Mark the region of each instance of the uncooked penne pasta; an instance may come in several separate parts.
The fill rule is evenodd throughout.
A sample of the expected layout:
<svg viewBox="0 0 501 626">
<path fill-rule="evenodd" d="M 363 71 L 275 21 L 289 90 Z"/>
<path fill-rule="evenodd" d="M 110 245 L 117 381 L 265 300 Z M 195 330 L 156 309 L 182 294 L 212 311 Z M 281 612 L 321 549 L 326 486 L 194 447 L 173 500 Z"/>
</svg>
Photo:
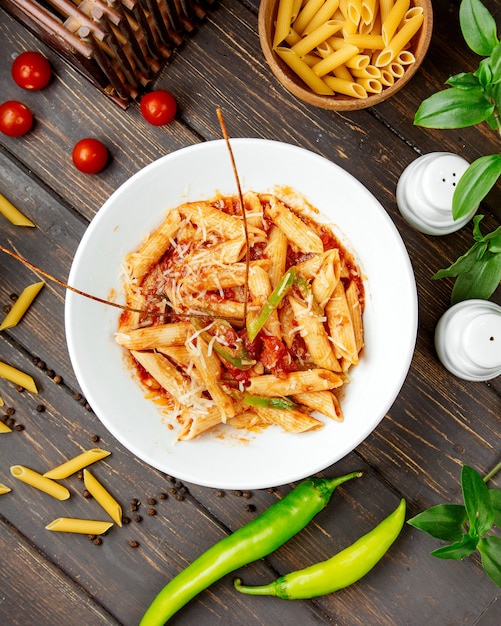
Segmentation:
<svg viewBox="0 0 501 626">
<path fill-rule="evenodd" d="M 20 386 L 34 393 L 39 393 L 37 388 L 34 380 L 31 376 L 20 370 L 3 362 L 0 362 L 0 377 L 7 379 L 15 384 Z"/>
<path fill-rule="evenodd" d="M 377 57 L 375 65 L 380 67 L 388 65 L 399 54 L 421 27 L 423 20 L 423 14 L 418 14 L 404 24 L 387 44 Z"/>
<path fill-rule="evenodd" d="M 343 47 L 319 61 L 312 69 L 317 76 L 322 77 L 329 73 L 336 67 L 343 65 L 352 58 L 359 53 L 359 49 L 355 46 L 345 45 Z"/>
<path fill-rule="evenodd" d="M 105 458 L 111 454 L 111 452 L 98 448 L 94 448 L 85 451 L 75 456 L 63 463 L 44 473 L 43 476 L 56 480 L 65 479 L 86 467 L 100 460 Z"/>
<path fill-rule="evenodd" d="M 386 17 L 384 19 L 382 23 L 382 37 L 386 47 L 395 34 L 406 13 L 409 8 L 410 0 L 397 0 Z"/>
<path fill-rule="evenodd" d="M 13 327 L 17 325 L 33 302 L 45 283 L 43 282 L 37 282 L 25 287 L 0 325 L 0 331 Z"/>
<path fill-rule="evenodd" d="M 70 492 L 66 487 L 43 475 L 31 469 L 21 465 L 13 465 L 10 469 L 12 475 L 17 479 L 59 500 L 67 500 L 70 496 Z"/>
<path fill-rule="evenodd" d="M 403 73 L 390 77 L 386 72 L 383 80 L 371 74 L 351 75 L 350 70 L 360 71 L 371 63 L 379 68 L 388 66 L 402 51 L 406 50 L 415 34 L 419 31 L 424 20 L 424 10 L 422 6 L 413 6 L 410 0 L 307 0 L 296 19 L 292 14 L 288 32 L 281 40 L 280 45 L 274 45 L 274 51 L 305 84 L 315 94 L 329 96 L 341 95 L 358 99 L 367 98 L 374 94 L 380 94 L 384 89 L 393 85 L 405 72 L 404 67 L 416 63 L 413 51 L 409 49 L 409 55 L 404 55 L 401 64 Z M 339 83 L 332 78 L 340 79 L 346 82 Z"/>
<path fill-rule="evenodd" d="M 278 46 L 285 38 L 289 31 L 293 19 L 292 17 L 295 3 L 294 0 L 280 0 L 278 7 L 273 44 L 274 47 Z"/>
<path fill-rule="evenodd" d="M 56 532 L 75 533 L 89 535 L 101 535 L 105 533 L 113 526 L 113 522 L 109 522 L 87 519 L 83 519 L 62 517 L 54 520 L 45 527 L 48 530 Z"/>
<path fill-rule="evenodd" d="M 325 95 L 333 95 L 334 93 L 316 73 L 291 49 L 278 46 L 275 51 L 282 59 L 315 93 Z"/>
<path fill-rule="evenodd" d="M 118 526 L 122 526 L 122 509 L 120 505 L 104 486 L 95 477 L 88 469 L 84 469 L 83 473 L 84 485 L 87 490 L 96 501 Z"/>
<path fill-rule="evenodd" d="M 294 44 L 291 49 L 300 57 L 301 57 L 310 52 L 320 44 L 340 30 L 341 30 L 342 24 L 334 20 L 329 20 L 315 29 L 311 33 L 300 39 L 298 43 Z"/>
<path fill-rule="evenodd" d="M 8 486 L 2 483 L 0 483 L 0 495 L 2 495 L 8 493 L 12 491 Z"/>
<path fill-rule="evenodd" d="M 12 429 L 6 424 L 2 421 L 0 421 L 0 433 L 5 433 L 12 432 Z"/>
<path fill-rule="evenodd" d="M 339 6 L 339 0 L 325 0 L 325 1 L 306 26 L 303 31 L 304 34 L 309 34 L 321 25 L 332 18 Z"/>
<path fill-rule="evenodd" d="M 311 22 L 311 20 L 318 11 L 322 6 L 325 0 L 306 0 L 296 19 L 293 22 L 295 31 L 302 34 L 307 25 Z"/>
<path fill-rule="evenodd" d="M 35 224 L 15 207 L 6 197 L 0 194 L 0 213 L 9 220 L 12 224 L 16 226 L 20 226 L 35 227 Z"/>
</svg>

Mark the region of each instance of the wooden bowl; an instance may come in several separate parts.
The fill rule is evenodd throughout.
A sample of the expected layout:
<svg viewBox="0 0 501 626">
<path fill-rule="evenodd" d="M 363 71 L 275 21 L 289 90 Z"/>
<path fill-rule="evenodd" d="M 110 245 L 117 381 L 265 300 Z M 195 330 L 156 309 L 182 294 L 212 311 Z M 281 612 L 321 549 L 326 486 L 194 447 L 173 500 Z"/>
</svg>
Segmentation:
<svg viewBox="0 0 501 626">
<path fill-rule="evenodd" d="M 393 85 L 386 87 L 379 93 L 371 93 L 365 98 L 352 97 L 339 94 L 331 95 L 319 95 L 313 92 L 273 50 L 272 43 L 279 0 L 261 0 L 258 17 L 258 29 L 261 46 L 266 60 L 275 76 L 284 87 L 294 95 L 309 104 L 322 108 L 337 111 L 355 110 L 367 108 L 376 105 L 390 97 L 407 84 L 417 71 L 425 56 L 429 46 L 432 34 L 433 18 L 432 4 L 431 0 L 411 0 L 411 6 L 424 8 L 424 20 L 422 26 L 410 42 L 410 49 L 415 57 L 415 62 L 407 66 L 404 73 L 400 78 L 396 78 Z"/>
</svg>

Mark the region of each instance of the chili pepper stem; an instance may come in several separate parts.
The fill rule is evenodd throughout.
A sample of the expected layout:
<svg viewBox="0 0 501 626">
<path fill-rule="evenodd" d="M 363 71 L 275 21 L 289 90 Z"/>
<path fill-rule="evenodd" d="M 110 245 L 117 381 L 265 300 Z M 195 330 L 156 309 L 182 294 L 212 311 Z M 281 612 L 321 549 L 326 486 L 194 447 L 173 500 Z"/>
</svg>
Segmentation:
<svg viewBox="0 0 501 626">
<path fill-rule="evenodd" d="M 356 582 L 366 574 L 377 564 L 397 538 L 405 522 L 406 502 L 403 498 L 396 509 L 373 529 L 352 544 L 329 559 L 310 566 L 302 570 L 291 572 L 266 585 L 258 586 L 251 586 L 243 585 L 240 579 L 234 579 L 234 586 L 237 591 L 250 595 L 264 595 L 273 596 L 288 600 L 301 599 L 307 599 L 331 593 L 344 588 Z"/>
<path fill-rule="evenodd" d="M 180 609 L 199 593 L 230 572 L 270 554 L 303 529 L 329 502 L 336 487 L 354 478 L 360 477 L 363 473 L 358 471 L 335 478 L 309 478 L 299 483 L 286 495 L 272 505 L 254 520 L 243 526 L 211 547 L 176 576 L 159 592 L 142 618 L 139 626 L 162 626 Z"/>
</svg>

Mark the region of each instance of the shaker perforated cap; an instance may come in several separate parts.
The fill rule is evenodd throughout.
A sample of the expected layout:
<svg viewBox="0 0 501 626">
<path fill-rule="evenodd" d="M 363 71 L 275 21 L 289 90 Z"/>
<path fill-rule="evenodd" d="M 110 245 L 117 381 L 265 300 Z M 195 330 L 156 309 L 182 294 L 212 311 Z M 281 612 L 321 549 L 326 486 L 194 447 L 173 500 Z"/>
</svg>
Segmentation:
<svg viewBox="0 0 501 626">
<path fill-rule="evenodd" d="M 454 220 L 452 213 L 452 203 L 454 192 L 461 177 L 469 166 L 468 161 L 456 154 L 445 152 L 436 152 L 421 156 L 410 164 L 403 172 L 397 184 L 396 197 L 398 207 L 403 217 L 415 228 L 424 233 L 432 235 L 442 235 L 456 231 L 468 222 L 475 213 L 476 209 L 460 219 Z"/>
<path fill-rule="evenodd" d="M 483 381 L 490 380 L 501 374 L 501 307 L 492 302 L 478 299 L 472 299 L 453 305 L 440 319 L 435 330 L 435 345 L 438 356 L 444 366 L 452 373 L 462 379 L 474 381 Z"/>
</svg>

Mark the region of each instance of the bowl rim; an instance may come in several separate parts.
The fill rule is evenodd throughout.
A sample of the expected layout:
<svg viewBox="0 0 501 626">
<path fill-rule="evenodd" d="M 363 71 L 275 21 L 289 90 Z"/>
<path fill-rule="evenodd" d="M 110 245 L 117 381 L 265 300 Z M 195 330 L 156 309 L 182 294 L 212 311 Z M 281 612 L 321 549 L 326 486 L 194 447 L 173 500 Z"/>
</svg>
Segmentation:
<svg viewBox="0 0 501 626">
<path fill-rule="evenodd" d="M 423 24 L 418 34 L 414 37 L 416 44 L 415 63 L 407 69 L 402 77 L 395 81 L 393 85 L 383 90 L 378 94 L 370 94 L 367 98 L 361 99 L 344 96 L 333 96 L 316 94 L 305 85 L 273 50 L 271 45 L 272 31 L 272 20 L 268 20 L 268 11 L 276 16 L 279 0 L 261 0 L 258 13 L 258 34 L 263 54 L 272 72 L 281 84 L 291 93 L 303 101 L 320 108 L 336 111 L 360 110 L 374 106 L 384 101 L 399 91 L 412 79 L 423 62 L 431 42 L 433 27 L 433 9 L 431 0 L 412 0 L 412 6 L 423 6 L 425 10 Z"/>
<path fill-rule="evenodd" d="M 358 446 L 379 424 L 395 401 L 407 376 L 414 352 L 418 320 L 417 291 L 411 263 L 403 241 L 391 218 L 373 194 L 353 176 L 334 162 L 310 150 L 273 140 L 240 138 L 231 140 L 241 180 L 249 189 L 259 180 L 283 184 L 283 177 L 301 193 L 304 185 L 332 203 L 332 193 L 325 190 L 317 192 L 318 180 L 310 174 L 323 175 L 325 188 L 339 190 L 339 181 L 345 195 L 343 211 L 354 221 L 349 230 L 359 230 L 360 217 L 376 215 L 377 229 L 391 238 L 392 246 L 385 248 L 384 263 L 393 263 L 396 269 L 392 280 L 400 281 L 398 295 L 390 310 L 381 293 L 395 299 L 394 289 L 375 268 L 365 267 L 371 259 L 380 259 L 380 248 L 371 246 L 359 251 L 348 230 L 348 244 L 362 263 L 369 287 L 371 313 L 368 317 L 371 341 L 365 367 L 357 365 L 350 388 L 345 399 L 345 413 L 359 419 L 346 419 L 344 424 L 326 422 L 324 429 L 287 438 L 287 446 L 282 432 L 259 435 L 249 443 L 261 455 L 245 457 L 241 452 L 249 448 L 210 435 L 211 464 L 224 464 L 224 471 L 199 466 L 207 457 L 204 446 L 207 442 L 199 438 L 178 444 L 168 442 L 168 431 L 156 407 L 147 399 L 120 356 L 122 351 L 111 336 L 116 330 L 117 310 L 80 297 L 72 291 L 66 292 L 65 321 L 67 345 L 74 371 L 84 394 L 103 425 L 128 451 L 153 467 L 187 482 L 214 488 L 249 489 L 266 488 L 302 479 L 338 462 Z M 95 293 L 98 287 L 107 292 L 122 284 L 119 278 L 119 265 L 123 258 L 150 228 L 151 220 L 160 223 L 167 207 L 181 205 L 187 194 L 197 194 L 209 176 L 211 189 L 205 197 L 209 200 L 230 183 L 234 191 L 233 172 L 228 161 L 226 173 L 221 174 L 221 158 L 227 154 L 225 140 L 215 140 L 186 147 L 164 156 L 140 170 L 120 186 L 99 210 L 84 234 L 74 258 L 68 282 L 88 293 Z M 366 393 L 354 395 L 360 384 L 368 394 L 374 383 L 366 368 L 374 368 L 374 355 L 387 381 L 372 396 L 373 415 L 367 420 L 362 406 Z M 133 206 L 151 206 L 147 193 L 157 194 L 161 194 L 145 223 L 144 211 L 127 214 Z M 173 180 L 169 186 L 177 189 L 182 201 L 164 197 L 167 167 Z M 176 455 L 179 448 L 191 456 L 188 464 L 179 465 Z M 387 339 L 394 336 L 396 323 L 402 334 L 401 339 L 388 347 Z M 174 165 L 180 161 L 190 174 L 180 177 Z M 373 242 L 374 230 L 363 229 L 364 241 Z M 186 188 L 194 170 L 200 173 L 193 182 L 193 188 Z M 327 214 L 329 222 L 338 223 L 344 234 L 344 224 Z M 233 471 L 227 472 L 228 459 L 234 463 Z M 325 435 L 335 428 L 335 440 Z M 221 177 L 214 181 L 214 166 Z M 306 455 L 306 464 L 296 461 Z M 203 163 L 214 165 L 203 170 Z M 129 391 L 123 395 L 123 383 Z M 136 222 L 144 229 L 138 232 Z M 348 411 L 348 402 L 355 406 Z M 390 312 L 389 320 L 383 312 Z"/>
</svg>

